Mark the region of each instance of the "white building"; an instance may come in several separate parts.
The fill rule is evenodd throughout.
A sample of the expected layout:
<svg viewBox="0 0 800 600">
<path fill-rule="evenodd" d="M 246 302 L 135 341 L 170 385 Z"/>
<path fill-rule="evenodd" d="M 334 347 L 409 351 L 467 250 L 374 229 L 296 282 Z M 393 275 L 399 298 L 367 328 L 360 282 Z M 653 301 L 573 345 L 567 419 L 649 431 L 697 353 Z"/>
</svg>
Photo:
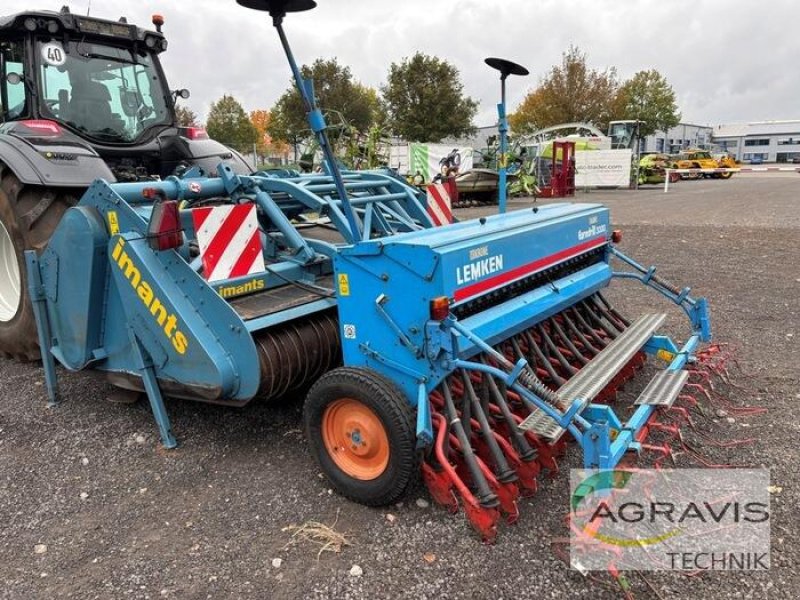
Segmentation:
<svg viewBox="0 0 800 600">
<path fill-rule="evenodd" d="M 644 138 L 641 142 L 640 152 L 645 153 L 658 152 L 656 153 L 676 154 L 688 148 L 696 148 L 707 149 L 711 147 L 713 127 L 686 123 L 681 123 L 666 131 L 658 131 Z"/>
<path fill-rule="evenodd" d="M 722 125 L 715 127 L 713 131 L 713 140 L 720 149 L 728 152 L 738 160 L 745 162 L 752 160 L 760 160 L 764 162 L 791 162 L 796 158 L 800 158 L 800 120 L 786 120 L 784 121 L 767 121 Z"/>
<path fill-rule="evenodd" d="M 640 141 L 640 152 L 676 154 L 688 148 L 697 148 L 729 153 L 739 161 L 746 162 L 757 160 L 764 162 L 791 162 L 795 159 L 800 159 L 800 120 L 784 120 L 782 121 L 765 121 L 712 126 L 687 123 L 681 123 L 667 131 L 658 131 Z M 476 136 L 467 143 L 476 149 L 485 147 L 489 136 L 497 134 L 496 125 L 479 128 Z"/>
</svg>

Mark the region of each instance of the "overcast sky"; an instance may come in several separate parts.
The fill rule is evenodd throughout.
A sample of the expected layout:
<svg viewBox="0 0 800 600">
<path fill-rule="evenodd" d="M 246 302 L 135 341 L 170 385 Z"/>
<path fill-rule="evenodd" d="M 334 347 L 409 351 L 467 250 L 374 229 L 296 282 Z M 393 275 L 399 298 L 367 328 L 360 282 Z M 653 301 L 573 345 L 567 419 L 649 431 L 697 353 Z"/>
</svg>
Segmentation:
<svg viewBox="0 0 800 600">
<path fill-rule="evenodd" d="M 287 16 L 286 27 L 299 62 L 308 64 L 318 57 L 337 57 L 362 83 L 376 87 L 383 83 L 389 64 L 419 51 L 448 59 L 459 69 L 467 94 L 480 101 L 477 125 L 493 124 L 500 83 L 482 60 L 488 56 L 503 56 L 529 67 L 531 77 L 509 79 L 509 103 L 512 110 L 572 43 L 587 53 L 592 68 L 616 67 L 621 80 L 642 69 L 657 68 L 675 88 L 684 122 L 713 125 L 756 120 L 800 119 L 800 0 L 747 1 L 743 0 L 459 0 L 318 0 L 317 10 Z M 173 88 L 188 87 L 193 94 L 187 105 L 204 117 L 211 102 L 226 93 L 236 96 L 248 110 L 270 107 L 289 84 L 289 70 L 266 14 L 240 7 L 234 0 L 92 0 L 90 14 L 108 19 L 126 15 L 129 21 L 148 26 L 152 12 L 164 14 L 170 47 L 162 59 Z M 66 0 L 2 0 L 0 13 L 11 13 L 34 7 L 58 10 Z M 72 12 L 85 14 L 89 0 L 71 1 Z"/>
</svg>

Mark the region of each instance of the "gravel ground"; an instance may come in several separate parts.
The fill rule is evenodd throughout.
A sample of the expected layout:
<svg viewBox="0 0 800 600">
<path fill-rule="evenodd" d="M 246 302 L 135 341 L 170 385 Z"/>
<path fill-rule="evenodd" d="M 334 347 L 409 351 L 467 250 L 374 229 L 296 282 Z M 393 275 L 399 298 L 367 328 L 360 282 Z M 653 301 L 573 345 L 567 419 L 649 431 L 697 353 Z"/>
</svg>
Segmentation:
<svg viewBox="0 0 800 600">
<path fill-rule="evenodd" d="M 539 495 L 522 501 L 520 523 L 502 529 L 496 546 L 484 546 L 470 531 L 462 515 L 450 516 L 421 491 L 387 509 L 368 509 L 333 495 L 310 458 L 301 433 L 299 398 L 268 405 L 258 402 L 237 411 L 176 400 L 167 405 L 182 446 L 174 451 L 162 452 L 146 402 L 129 406 L 108 403 L 109 385 L 92 373 L 59 374 L 65 403 L 54 411 L 45 407 L 43 373 L 38 365 L 0 362 L 0 598 L 438 598 L 615 598 L 621 594 L 603 578 L 596 583 L 569 569 L 550 551 L 550 540 L 567 534 L 561 520 L 567 509 L 568 475 L 543 479 Z M 727 450 L 707 448 L 712 460 L 751 466 L 768 465 L 782 492 L 773 496 L 772 569 L 769 573 L 715 573 L 691 579 L 674 572 L 631 577 L 635 598 L 790 598 L 800 596 L 796 518 L 790 512 L 798 503 L 797 437 L 800 429 L 794 409 L 800 400 L 798 365 L 800 266 L 800 176 L 771 175 L 676 183 L 667 196 L 659 189 L 579 193 L 575 200 L 608 203 L 615 223 L 624 230 L 623 249 L 644 261 L 658 263 L 661 273 L 679 283 L 690 283 L 711 301 L 716 339 L 735 347 L 741 366 L 728 393 L 733 402 L 770 407 L 767 415 L 706 424 L 719 439 L 756 436 L 758 444 Z M 293 542 L 289 527 L 310 520 L 332 524 L 352 542 L 339 553 L 323 552 L 310 542 Z M 652 309 L 654 294 L 625 283 L 609 293 L 620 309 L 633 316 Z M 668 325 L 678 337 L 686 331 L 674 310 Z M 577 448 L 571 448 L 565 466 L 578 464 Z M 679 457 L 680 466 L 694 466 L 686 457 Z M 530 206 L 526 199 L 512 202 L 513 206 Z M 362 575 L 350 575 L 355 564 Z"/>
</svg>

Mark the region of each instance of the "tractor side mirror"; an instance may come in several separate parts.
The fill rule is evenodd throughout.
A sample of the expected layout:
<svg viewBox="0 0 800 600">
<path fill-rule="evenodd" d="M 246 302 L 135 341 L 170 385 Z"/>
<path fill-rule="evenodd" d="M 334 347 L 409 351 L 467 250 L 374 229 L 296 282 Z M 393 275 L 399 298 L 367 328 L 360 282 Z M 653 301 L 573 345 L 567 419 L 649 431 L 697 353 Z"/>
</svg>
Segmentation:
<svg viewBox="0 0 800 600">
<path fill-rule="evenodd" d="M 8 73 L 6 77 L 7 82 L 12 85 L 16 85 L 22 82 L 22 77 L 19 73 L 11 72 L 13 73 Z"/>
<path fill-rule="evenodd" d="M 183 99 L 188 99 L 191 95 L 189 90 L 185 88 L 180 89 L 176 90 L 173 93 L 176 98 L 179 97 Z"/>
</svg>

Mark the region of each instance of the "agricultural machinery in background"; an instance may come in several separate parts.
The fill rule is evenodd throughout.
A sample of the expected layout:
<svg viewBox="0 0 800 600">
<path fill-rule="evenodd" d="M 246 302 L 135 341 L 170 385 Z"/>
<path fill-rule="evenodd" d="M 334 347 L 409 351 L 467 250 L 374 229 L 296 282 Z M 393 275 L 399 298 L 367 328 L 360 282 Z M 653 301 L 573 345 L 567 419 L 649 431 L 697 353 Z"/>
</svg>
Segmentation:
<svg viewBox="0 0 800 600">
<path fill-rule="evenodd" d="M 373 126 L 366 132 L 360 131 L 348 121 L 340 111 L 328 110 L 323 112 L 331 134 L 330 140 L 334 153 L 342 168 L 357 170 L 365 170 L 387 168 L 389 160 L 389 138 L 379 126 Z M 304 134 L 310 135 L 311 140 L 299 158 L 298 165 L 303 172 L 317 172 L 322 170 L 324 155 L 311 130 L 305 130 Z M 328 123 L 332 118 L 333 124 Z"/>
<path fill-rule="evenodd" d="M 436 502 L 464 515 L 486 541 L 494 540 L 500 518 L 516 521 L 518 497 L 535 493 L 540 471 L 555 472 L 568 438 L 576 441 L 585 468 L 611 469 L 631 455 L 650 450 L 646 436 L 663 425 L 658 418 L 684 410 L 675 404 L 698 357 L 698 347 L 711 338 L 707 304 L 622 253 L 607 210 L 603 205 L 556 203 L 437 227 L 416 191 L 395 178 L 370 172 L 339 171 L 311 82 L 300 74 L 282 25 L 286 14 L 314 8 L 313 0 L 238 0 L 239 5 L 267 12 L 279 36 L 325 162 L 323 173 L 300 176 L 241 173 L 223 160 L 210 177 L 199 165 L 158 180 L 119 182 L 105 170 L 80 198 L 64 199 L 61 211 L 48 217 L 52 233 L 30 242 L 18 232 L 55 193 L 39 181 L 36 196 L 4 181 L 2 258 L 6 274 L 16 272 L 17 299 L 4 295 L 5 326 L 25 310 L 35 314 L 49 400 L 59 401 L 56 362 L 69 370 L 92 369 L 105 372 L 112 383 L 133 395 L 145 391 L 165 447 L 176 445 L 163 397 L 168 396 L 239 407 L 256 398 L 263 400 L 306 392 L 303 419 L 310 450 L 333 487 L 344 496 L 371 506 L 394 503 L 421 475 Z M 685 311 L 690 331 L 683 344 L 659 333 L 666 314 L 653 312 L 631 320 L 617 312 L 602 292 L 615 279 L 635 279 Z M 91 150 L 57 144 L 71 121 L 35 124 L 27 135 L 54 153 L 77 153 L 78 158 L 57 160 L 103 163 Z M 612 408 L 617 391 L 639 371 L 649 354 L 662 366 L 632 405 Z M 88 54 L 144 59 L 113 33 L 132 28 L 100 21 L 90 29 L 106 41 Z M 46 17 L 32 17 L 38 45 L 65 39 L 78 58 L 78 44 L 62 30 L 51 34 Z M 24 356 L 32 354 L 27 340 L 4 337 L 4 352 Z M 309 215 L 327 217 L 327 223 L 305 220 Z"/>
<path fill-rule="evenodd" d="M 573 196 L 575 191 L 575 142 L 554 140 L 545 146 L 544 150 L 535 160 L 539 194 L 546 198 L 561 198 Z"/>
<path fill-rule="evenodd" d="M 654 154 L 646 154 L 640 159 L 638 173 L 638 181 L 639 185 L 650 184 L 663 184 L 666 177 L 666 168 L 672 169 L 675 168 L 673 160 L 670 156 L 663 154 L 656 153 Z M 674 183 L 681 179 L 679 173 L 670 172 L 670 182 Z"/>
<path fill-rule="evenodd" d="M 739 166 L 734 159 L 727 155 L 722 156 L 719 160 L 715 159 L 708 150 L 688 149 L 672 157 L 674 168 L 681 169 L 705 169 L 736 168 Z M 681 177 L 689 179 L 707 177 L 723 179 L 729 179 L 734 174 L 731 172 L 724 172 L 720 173 L 692 173 L 682 174 Z"/>
</svg>

